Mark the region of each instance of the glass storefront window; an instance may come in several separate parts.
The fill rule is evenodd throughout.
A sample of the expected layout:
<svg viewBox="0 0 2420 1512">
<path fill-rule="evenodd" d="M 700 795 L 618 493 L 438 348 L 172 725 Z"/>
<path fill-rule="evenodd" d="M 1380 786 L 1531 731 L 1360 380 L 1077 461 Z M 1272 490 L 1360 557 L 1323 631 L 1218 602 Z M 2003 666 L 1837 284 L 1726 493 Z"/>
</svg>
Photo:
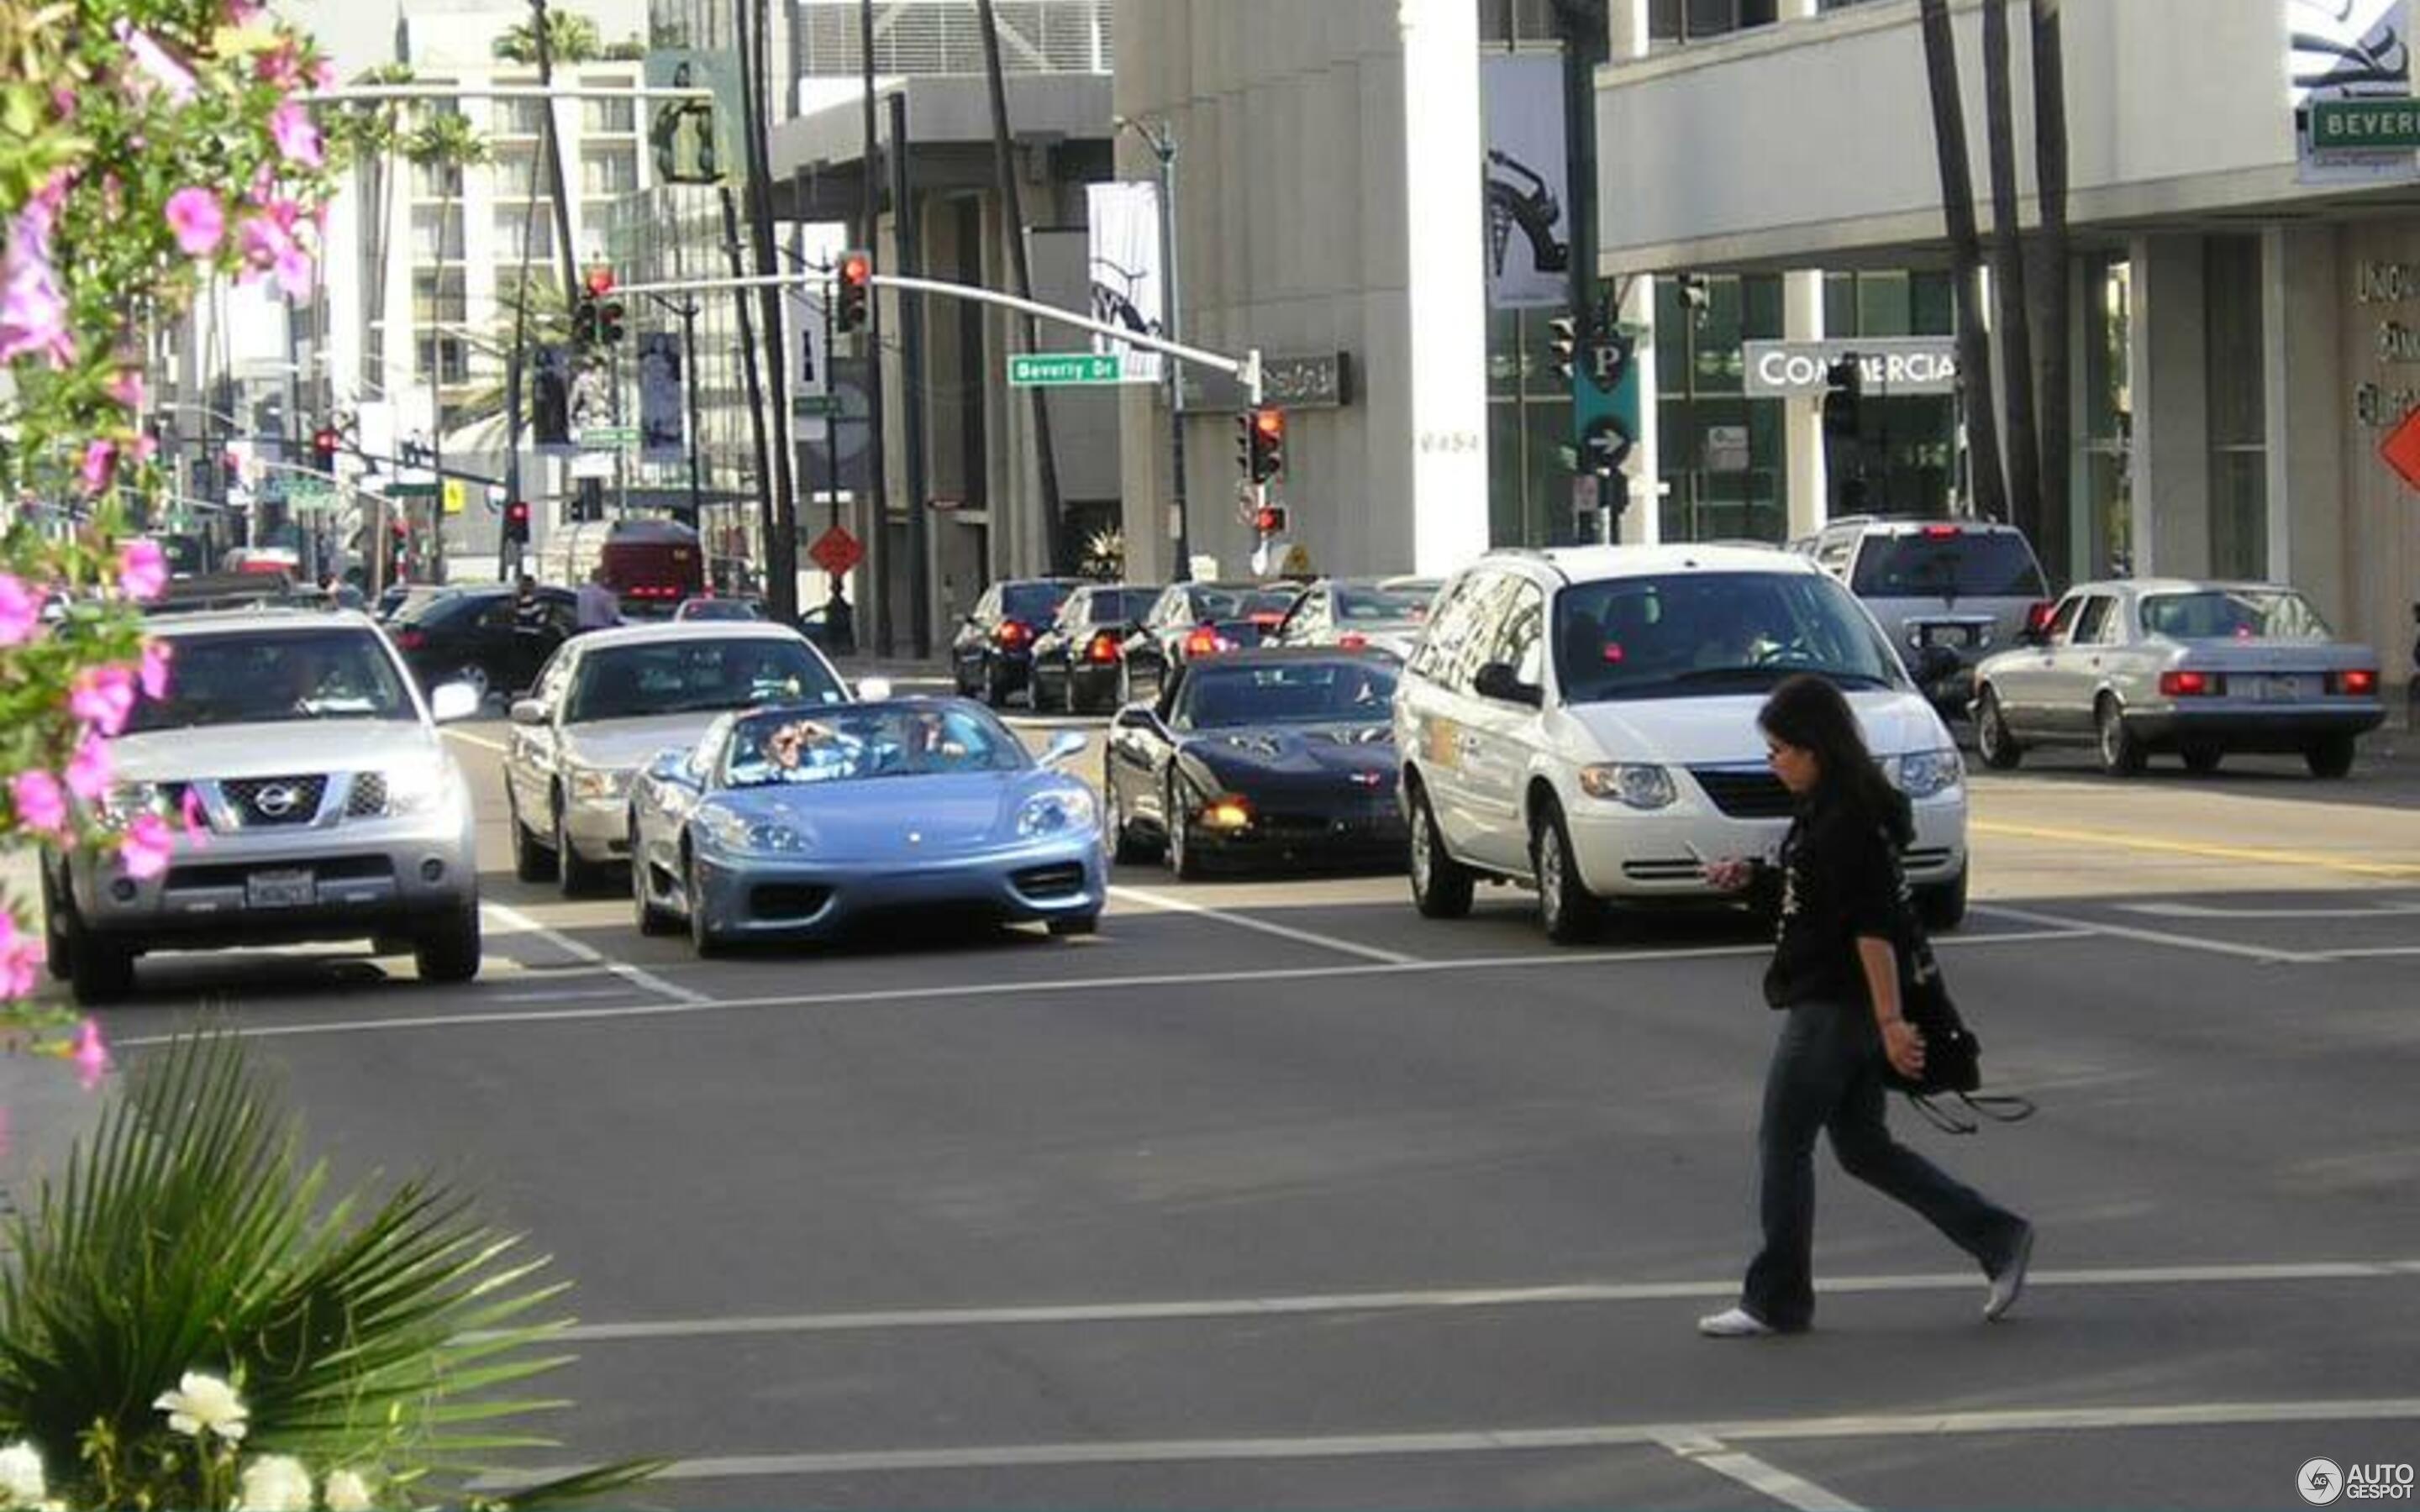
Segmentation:
<svg viewBox="0 0 2420 1512">
<path fill-rule="evenodd" d="M 2218 577 L 2258 578 L 2266 575 L 2265 376 L 2260 246 L 2255 237 L 2211 237 L 2205 244 L 2208 423 L 2212 452 L 2210 508 L 2211 572 Z"/>
<path fill-rule="evenodd" d="M 2104 256 L 2086 262 L 2082 282 L 2085 300 L 2083 346 L 2079 357 L 2084 378 L 2082 414 L 2078 417 L 2081 450 L 2079 491 L 2084 519 L 2080 544 L 2085 553 L 2080 568 L 2087 578 L 2129 573 L 2133 563 L 2131 478 L 2132 410 L 2130 351 L 2132 318 L 2132 264 L 2124 258 Z"/>
</svg>

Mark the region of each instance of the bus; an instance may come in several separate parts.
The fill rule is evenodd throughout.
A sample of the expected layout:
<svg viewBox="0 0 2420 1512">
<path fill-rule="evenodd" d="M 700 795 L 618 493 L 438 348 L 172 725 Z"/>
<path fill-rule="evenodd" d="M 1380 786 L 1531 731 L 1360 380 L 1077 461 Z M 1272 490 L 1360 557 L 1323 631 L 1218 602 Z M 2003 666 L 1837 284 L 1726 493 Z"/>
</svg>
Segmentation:
<svg viewBox="0 0 2420 1512">
<path fill-rule="evenodd" d="M 671 520 L 645 518 L 581 521 L 556 530 L 537 556 L 535 571 L 541 580 L 577 588 L 601 564 L 627 619 L 668 617 L 682 600 L 703 594 L 705 587 L 705 554 L 695 530 Z"/>
</svg>

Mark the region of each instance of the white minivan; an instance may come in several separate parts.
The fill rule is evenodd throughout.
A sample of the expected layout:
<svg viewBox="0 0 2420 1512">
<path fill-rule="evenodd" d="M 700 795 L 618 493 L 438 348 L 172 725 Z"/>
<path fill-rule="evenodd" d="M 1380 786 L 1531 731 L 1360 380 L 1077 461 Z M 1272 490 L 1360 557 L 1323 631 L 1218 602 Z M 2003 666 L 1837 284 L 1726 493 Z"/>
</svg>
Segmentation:
<svg viewBox="0 0 2420 1512">
<path fill-rule="evenodd" d="M 1671 545 L 1492 552 L 1446 585 L 1400 682 L 1393 707 L 1415 900 L 1424 916 L 1448 918 L 1466 913 L 1480 877 L 1536 886 L 1546 933 L 1558 942 L 1584 938 L 1608 903 L 1716 898 L 1700 872 L 1703 861 L 1730 856 L 1773 860 L 1792 811 L 1792 797 L 1769 769 L 1756 715 L 1771 688 L 1794 672 L 1817 672 L 1839 685 L 1859 717 L 1869 749 L 1912 801 L 1916 837 L 1903 859 L 1931 927 L 1953 928 L 1965 912 L 1968 874 L 1964 768 L 1948 731 L 1874 619 L 1843 586 L 1803 556 L 1755 548 Z"/>
</svg>

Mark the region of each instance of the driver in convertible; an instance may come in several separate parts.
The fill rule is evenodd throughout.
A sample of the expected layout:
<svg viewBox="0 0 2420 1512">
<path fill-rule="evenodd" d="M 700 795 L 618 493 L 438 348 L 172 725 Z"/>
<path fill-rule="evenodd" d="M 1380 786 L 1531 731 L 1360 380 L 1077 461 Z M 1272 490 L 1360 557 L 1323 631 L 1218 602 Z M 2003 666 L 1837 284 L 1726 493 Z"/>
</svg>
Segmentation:
<svg viewBox="0 0 2420 1512">
<path fill-rule="evenodd" d="M 765 753 L 777 781 L 808 782 L 847 776 L 856 770 L 865 750 L 862 742 L 834 727 L 814 719 L 801 719 L 776 727 L 765 739 Z"/>
</svg>

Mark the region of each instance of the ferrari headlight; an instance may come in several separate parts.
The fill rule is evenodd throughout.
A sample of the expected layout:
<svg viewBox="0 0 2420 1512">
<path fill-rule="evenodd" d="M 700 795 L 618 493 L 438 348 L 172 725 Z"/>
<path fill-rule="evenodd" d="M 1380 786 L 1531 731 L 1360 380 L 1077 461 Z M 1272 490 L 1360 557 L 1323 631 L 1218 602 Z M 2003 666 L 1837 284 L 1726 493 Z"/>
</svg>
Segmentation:
<svg viewBox="0 0 2420 1512">
<path fill-rule="evenodd" d="M 1028 799 L 1017 814 L 1016 832 L 1020 838 L 1030 839 L 1082 830 L 1093 825 L 1094 812 L 1094 800 L 1089 791 L 1070 789 L 1044 794 Z"/>
<path fill-rule="evenodd" d="M 1963 767 L 1960 754 L 1954 748 L 1902 754 L 1898 763 L 1899 786 L 1910 798 L 1925 798 L 1954 789 L 1962 782 Z"/>
<path fill-rule="evenodd" d="M 778 821 L 750 820 L 736 814 L 717 813 L 705 821 L 706 831 L 720 848 L 729 852 L 781 855 L 804 853 L 808 848 L 806 838 L 792 826 Z"/>
<path fill-rule="evenodd" d="M 1590 797 L 1618 802 L 1634 809 L 1649 810 L 1666 808 L 1675 801 L 1677 792 L 1669 772 L 1661 765 L 1635 764 L 1596 764 L 1581 767 L 1577 773 L 1578 786 Z"/>
<path fill-rule="evenodd" d="M 575 801 L 618 802 L 626 797 L 634 775 L 629 768 L 603 768 L 572 764 L 566 766 L 566 784 Z"/>
</svg>

